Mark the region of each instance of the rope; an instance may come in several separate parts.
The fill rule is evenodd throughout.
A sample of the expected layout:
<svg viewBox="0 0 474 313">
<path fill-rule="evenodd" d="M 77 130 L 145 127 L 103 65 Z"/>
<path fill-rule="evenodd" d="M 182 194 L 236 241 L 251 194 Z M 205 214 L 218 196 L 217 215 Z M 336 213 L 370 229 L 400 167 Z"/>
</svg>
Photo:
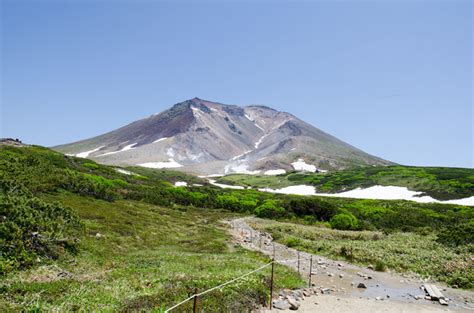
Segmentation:
<svg viewBox="0 0 474 313">
<path fill-rule="evenodd" d="M 179 306 L 196 297 L 198 297 L 208 293 L 212 291 L 223 287 L 236 281 L 254 273 L 263 269 L 269 266 L 273 263 L 276 263 L 276 261 L 271 261 L 271 262 L 264 265 L 257 269 L 247 273 L 222 284 L 209 289 L 197 294 L 195 294 L 175 305 L 165 310 L 165 313 L 167 313 L 172 310 Z"/>
</svg>

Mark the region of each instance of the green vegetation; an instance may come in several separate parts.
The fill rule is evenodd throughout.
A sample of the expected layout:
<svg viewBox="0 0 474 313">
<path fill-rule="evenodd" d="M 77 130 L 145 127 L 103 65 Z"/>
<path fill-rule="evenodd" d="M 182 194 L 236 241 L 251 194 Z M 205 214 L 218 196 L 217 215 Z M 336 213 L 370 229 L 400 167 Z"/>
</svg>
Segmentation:
<svg viewBox="0 0 474 313">
<path fill-rule="evenodd" d="M 113 311 L 148 310 L 166 307 L 185 298 L 197 288 L 201 290 L 218 284 L 264 264 L 269 259 L 234 246 L 220 223 L 222 219 L 250 214 L 308 225 L 274 223 L 268 230 L 279 240 L 291 246 L 335 257 L 348 258 L 357 263 L 372 263 L 380 270 L 414 271 L 424 276 L 432 272 L 433 277 L 464 288 L 472 288 L 472 263 L 473 239 L 474 211 L 471 207 L 441 204 L 424 204 L 407 201 L 362 200 L 278 195 L 251 190 L 217 189 L 198 178 L 178 172 L 134 167 L 125 169 L 132 175 L 120 173 L 116 168 L 102 165 L 86 159 L 66 156 L 42 147 L 14 147 L 0 146 L 0 276 L 0 307 L 12 310 L 109 310 Z M 266 300 L 268 271 L 202 298 L 203 305 L 211 311 L 228 308 L 243 311 Z M 277 266 L 278 287 L 295 287 L 302 283 L 295 273 Z M 172 187 L 175 181 L 187 181 L 191 187 Z M 335 230 L 327 227 L 352 230 Z"/>
<path fill-rule="evenodd" d="M 460 168 L 423 167 L 402 166 L 398 165 L 383 167 L 363 167 L 326 173 L 292 173 L 274 176 L 233 174 L 220 178 L 217 182 L 225 184 L 248 186 L 261 188 L 265 187 L 276 188 L 303 184 L 315 186 L 319 192 L 335 193 L 358 188 L 365 188 L 376 185 L 406 187 L 411 190 L 423 192 L 423 195 L 428 195 L 439 200 L 444 200 L 464 198 L 474 196 L 474 169 Z"/>
<path fill-rule="evenodd" d="M 332 217 L 330 221 L 330 225 L 335 229 L 344 230 L 353 230 L 358 228 L 358 221 L 356 217 L 352 214 L 348 213 L 341 213 Z"/>
<path fill-rule="evenodd" d="M 8 311 L 72 311 L 76 310 L 99 311 L 147 311 L 168 307 L 188 297 L 195 289 L 204 290 L 234 278 L 268 262 L 268 258 L 233 245 L 220 221 L 236 214 L 221 209 L 207 210 L 196 206 L 209 200 L 205 193 L 186 188 L 175 188 L 163 178 L 178 177 L 174 174 L 144 169 L 128 169 L 139 175 L 122 175 L 113 168 L 75 157 L 67 157 L 41 147 L 16 148 L 0 147 L 0 261 L 2 270 L 0 284 L 0 307 Z M 213 292 L 200 299 L 201 306 L 211 311 L 231 309 L 245 311 L 257 304 L 268 302 L 268 287 L 269 269 L 259 273 L 219 291 Z M 276 266 L 276 288 L 293 288 L 303 284 L 296 273 L 282 266 Z M 189 310 L 191 304 L 187 304 L 179 310 Z M 253 198 L 247 194 L 246 202 Z M 165 203 L 166 207 L 157 204 Z"/>
<path fill-rule="evenodd" d="M 474 288 L 474 263 L 472 259 L 472 254 L 474 250 L 472 245 L 464 245 L 456 247 L 448 247 L 436 241 L 437 236 L 432 233 L 412 233 L 396 232 L 388 234 L 378 231 L 344 231 L 331 229 L 320 226 L 312 226 L 283 222 L 255 219 L 250 224 L 255 228 L 270 233 L 278 241 L 294 248 L 326 256 L 335 259 L 347 260 L 357 264 L 364 265 L 372 264 L 376 270 L 381 271 L 388 269 L 395 270 L 399 272 L 412 272 L 424 277 L 429 277 L 445 282 L 450 285 L 470 289 Z"/>
<path fill-rule="evenodd" d="M 82 226 L 76 214 L 71 210 L 58 203 L 49 203 L 33 196 L 27 191 L 21 189 L 17 190 L 0 181 L 0 248 L 0 276 L 18 268 L 32 265 L 38 257 L 57 259 L 66 253 L 76 253 L 77 239 L 82 230 Z"/>
</svg>

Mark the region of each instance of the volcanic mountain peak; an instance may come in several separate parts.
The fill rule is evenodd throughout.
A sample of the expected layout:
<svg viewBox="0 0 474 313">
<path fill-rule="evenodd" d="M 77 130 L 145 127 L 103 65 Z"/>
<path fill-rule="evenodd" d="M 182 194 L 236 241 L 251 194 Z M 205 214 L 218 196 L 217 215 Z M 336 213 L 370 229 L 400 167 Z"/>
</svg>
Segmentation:
<svg viewBox="0 0 474 313">
<path fill-rule="evenodd" d="M 243 107 L 218 103 L 197 98 L 174 104 L 170 109 L 137 121 L 113 131 L 90 139 L 55 147 L 59 151 L 83 157 L 88 157 L 107 164 L 124 165 L 137 165 L 160 168 L 165 167 L 178 167 L 195 173 L 206 174 L 222 174 L 234 172 L 254 173 L 277 169 L 294 170 L 292 163 L 300 160 L 321 169 L 335 169 L 361 165 L 372 165 L 391 164 L 386 161 L 363 152 L 304 122 L 289 113 L 281 112 L 265 106 L 253 105 Z"/>
</svg>

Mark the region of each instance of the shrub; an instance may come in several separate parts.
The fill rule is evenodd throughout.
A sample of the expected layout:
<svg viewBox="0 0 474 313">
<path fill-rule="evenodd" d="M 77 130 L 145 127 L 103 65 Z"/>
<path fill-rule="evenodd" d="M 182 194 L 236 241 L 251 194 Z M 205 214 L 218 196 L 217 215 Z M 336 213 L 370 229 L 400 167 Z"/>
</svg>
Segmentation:
<svg viewBox="0 0 474 313">
<path fill-rule="evenodd" d="M 26 192 L 13 192 L 4 189 L 5 184 L 0 184 L 0 224 L 0 275 L 12 270 L 33 264 L 38 256 L 55 259 L 59 257 L 66 251 L 75 252 L 78 237 L 82 231 L 82 225 L 78 217 L 74 212 L 58 203 L 47 203 Z"/>
<path fill-rule="evenodd" d="M 336 206 L 331 203 L 321 199 L 317 198 L 302 197 L 300 198 L 294 198 L 287 202 L 285 206 L 288 210 L 294 212 L 297 216 L 301 217 L 309 215 L 314 216 L 317 220 L 322 221 L 328 221 L 337 211 Z"/>
<path fill-rule="evenodd" d="M 375 271 L 379 271 L 382 272 L 386 271 L 386 264 L 381 260 L 377 260 L 375 264 Z"/>
<path fill-rule="evenodd" d="M 474 244 L 474 220 L 469 223 L 460 224 L 456 227 L 444 228 L 438 233 L 438 237 L 437 242 L 454 247 L 462 245 Z"/>
<path fill-rule="evenodd" d="M 330 221 L 331 227 L 336 229 L 343 230 L 352 230 L 357 228 L 358 226 L 358 221 L 356 217 L 350 213 L 341 213 L 332 217 Z"/>
<path fill-rule="evenodd" d="M 255 213 L 258 217 L 275 218 L 281 217 L 285 214 L 285 209 L 282 207 L 278 205 L 277 201 L 273 200 L 265 200 L 264 203 L 255 209 Z"/>
<path fill-rule="evenodd" d="M 300 245 L 301 244 L 301 240 L 298 238 L 291 236 L 289 236 L 284 242 L 285 245 L 289 247 L 295 247 Z"/>
</svg>

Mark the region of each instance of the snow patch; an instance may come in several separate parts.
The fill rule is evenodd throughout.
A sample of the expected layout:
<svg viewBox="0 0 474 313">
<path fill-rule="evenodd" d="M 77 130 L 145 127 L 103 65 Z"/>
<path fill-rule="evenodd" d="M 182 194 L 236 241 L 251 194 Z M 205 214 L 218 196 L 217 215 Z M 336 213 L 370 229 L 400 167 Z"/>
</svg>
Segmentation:
<svg viewBox="0 0 474 313">
<path fill-rule="evenodd" d="M 139 166 L 151 168 L 175 168 L 182 167 L 182 165 L 176 162 L 174 159 L 170 158 L 168 162 L 152 162 L 137 164 Z"/>
<path fill-rule="evenodd" d="M 134 149 L 134 146 L 138 143 L 134 143 L 129 145 L 128 145 L 122 148 L 121 150 L 117 151 L 110 152 L 99 155 L 97 156 L 102 156 L 114 154 L 125 151 L 129 150 Z"/>
<path fill-rule="evenodd" d="M 443 203 L 452 204 L 462 205 L 469 206 L 474 206 L 474 196 L 471 196 L 471 197 L 459 199 L 455 199 L 451 200 L 443 201 Z"/>
<path fill-rule="evenodd" d="M 178 181 L 174 183 L 174 186 L 177 187 L 186 187 L 188 185 L 187 182 L 182 181 Z"/>
<path fill-rule="evenodd" d="M 95 152 L 99 150 L 105 146 L 101 146 L 92 150 L 87 151 L 79 153 L 75 155 L 76 157 L 87 158 L 90 154 Z"/>
<path fill-rule="evenodd" d="M 254 123 L 255 126 L 263 131 L 265 131 L 263 128 L 256 123 Z"/>
<path fill-rule="evenodd" d="M 295 162 L 291 163 L 291 164 L 295 170 L 299 171 L 303 171 L 316 172 L 317 169 L 316 166 L 309 164 L 305 163 L 303 159 L 299 159 Z"/>
<path fill-rule="evenodd" d="M 431 202 L 438 203 L 474 206 L 474 196 L 467 198 L 443 201 L 437 200 L 429 196 L 419 196 L 422 192 L 413 191 L 409 190 L 405 187 L 391 186 L 382 186 L 378 185 L 370 187 L 364 189 L 360 188 L 344 192 L 332 194 L 324 193 L 316 193 L 314 186 L 300 185 L 292 186 L 279 189 L 269 189 L 271 188 L 258 189 L 261 191 L 276 193 L 302 195 L 311 195 L 331 197 L 366 199 L 391 200 L 408 200 L 423 203 L 427 203 Z"/>
<path fill-rule="evenodd" d="M 301 185 L 296 185 L 294 186 L 290 186 L 279 189 L 264 188 L 258 189 L 261 191 L 273 193 L 287 194 L 300 195 L 315 195 L 315 189 L 313 186 Z"/>
<path fill-rule="evenodd" d="M 255 149 L 257 149 L 262 142 L 265 137 L 267 137 L 267 135 L 263 135 L 255 144 Z"/>
<path fill-rule="evenodd" d="M 167 156 L 171 158 L 172 158 L 176 155 L 175 154 L 173 150 L 173 148 L 168 148 L 166 152 Z"/>
<path fill-rule="evenodd" d="M 225 166 L 224 170 L 225 174 L 235 173 L 244 174 L 255 175 L 260 173 L 260 171 L 259 170 L 251 171 L 248 168 L 248 164 L 244 163 L 238 163 L 236 164 L 230 164 Z"/>
<path fill-rule="evenodd" d="M 203 176 L 197 176 L 200 178 L 213 178 L 225 176 L 221 174 L 209 174 L 211 175 Z"/>
<path fill-rule="evenodd" d="M 273 170 L 268 170 L 264 172 L 264 175 L 279 175 L 284 174 L 287 172 L 283 169 L 277 169 Z"/>
<path fill-rule="evenodd" d="M 165 140 L 169 138 L 168 137 L 164 137 L 159 139 L 158 139 L 154 141 L 153 142 L 153 143 L 157 143 Z"/>
<path fill-rule="evenodd" d="M 116 168 L 116 171 L 123 174 L 128 175 L 133 175 L 135 174 L 131 172 L 120 168 Z"/>
<path fill-rule="evenodd" d="M 217 184 L 215 180 L 210 179 L 209 182 L 213 185 L 217 186 L 221 188 L 238 189 L 246 189 L 242 186 L 237 186 L 222 184 L 218 183 Z"/>
<path fill-rule="evenodd" d="M 253 151 L 254 150 L 249 150 L 245 152 L 230 159 L 232 161 L 236 160 L 240 158 Z"/>
</svg>

